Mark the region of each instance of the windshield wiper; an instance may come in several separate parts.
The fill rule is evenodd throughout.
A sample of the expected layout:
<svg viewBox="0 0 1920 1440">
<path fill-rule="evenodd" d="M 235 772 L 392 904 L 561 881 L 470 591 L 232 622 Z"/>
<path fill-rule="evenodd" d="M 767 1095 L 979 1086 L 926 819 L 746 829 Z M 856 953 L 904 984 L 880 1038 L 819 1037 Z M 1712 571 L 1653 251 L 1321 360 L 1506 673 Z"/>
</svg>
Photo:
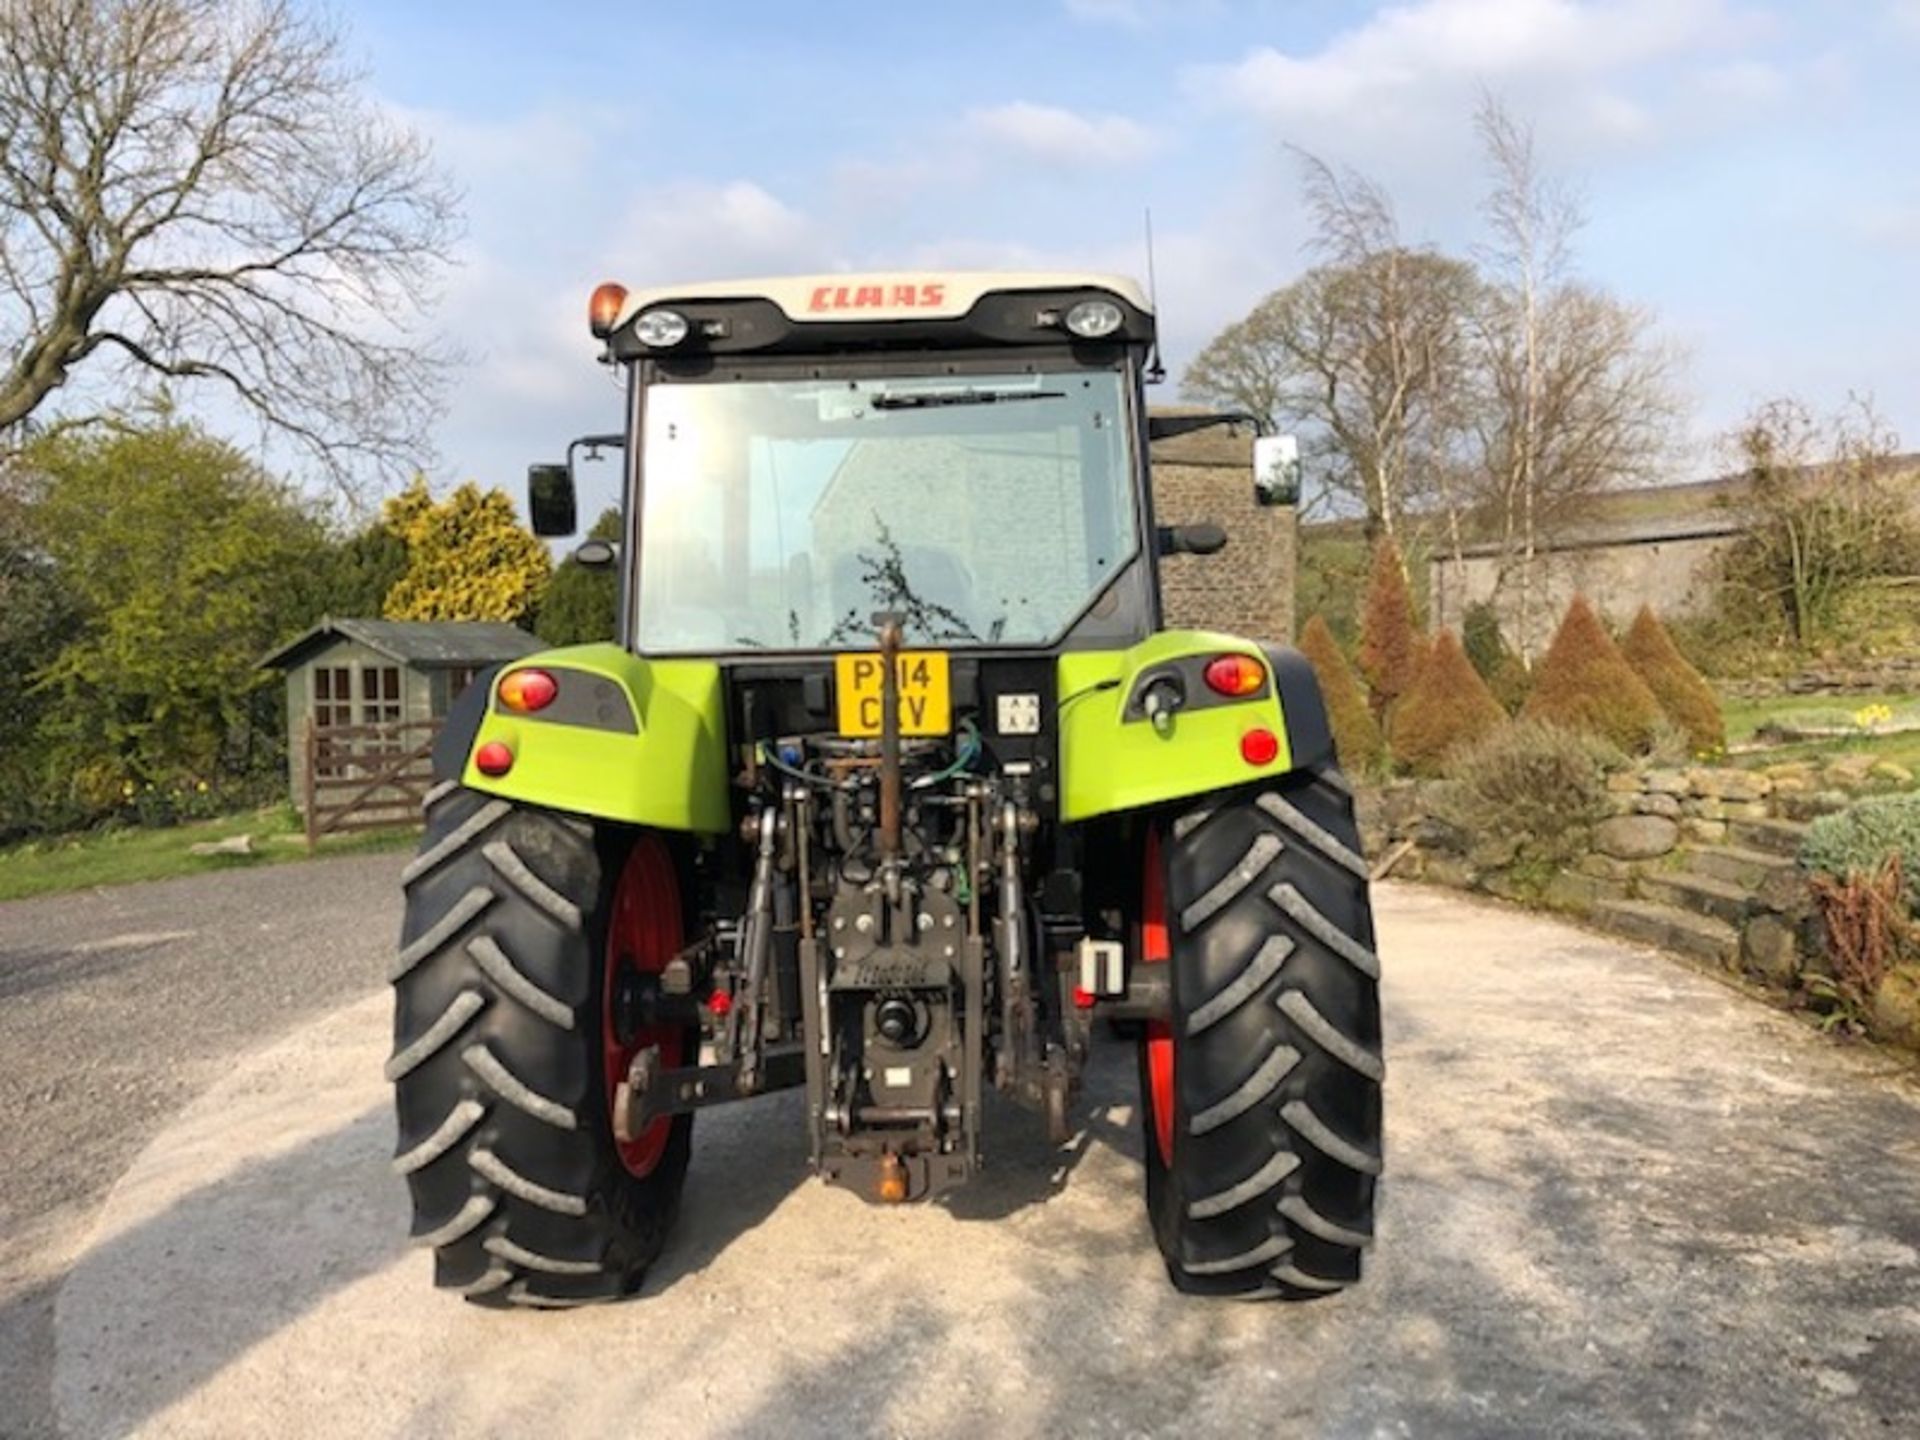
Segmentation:
<svg viewBox="0 0 1920 1440">
<path fill-rule="evenodd" d="M 1017 391 L 969 390 L 914 392 L 875 395 L 870 402 L 872 408 L 882 410 L 899 410 L 1066 398 L 1064 392 L 1022 390 Z"/>
</svg>

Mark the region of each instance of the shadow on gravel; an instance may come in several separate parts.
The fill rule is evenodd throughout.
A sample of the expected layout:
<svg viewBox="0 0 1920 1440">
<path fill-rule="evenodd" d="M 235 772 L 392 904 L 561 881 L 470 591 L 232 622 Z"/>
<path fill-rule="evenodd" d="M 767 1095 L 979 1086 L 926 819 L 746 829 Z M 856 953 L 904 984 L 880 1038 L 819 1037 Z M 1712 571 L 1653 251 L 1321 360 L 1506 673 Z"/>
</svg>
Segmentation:
<svg viewBox="0 0 1920 1440">
<path fill-rule="evenodd" d="M 656 1296 L 706 1269 L 728 1246 L 766 1221 L 791 1194 L 810 1181 L 804 1125 L 804 1104 L 800 1091 L 779 1092 L 737 1105 L 718 1107 L 695 1117 L 692 1158 L 678 1219 L 661 1257 L 648 1272 L 638 1297 Z"/>
<path fill-rule="evenodd" d="M 164 1210 L 90 1246 L 68 1279 L 55 1316 L 62 1371 L 108 1377 L 123 1399 L 114 1416 L 117 1429 L 133 1429 L 184 1397 L 262 1340 L 292 1323 L 335 1293 L 393 1264 L 407 1248 L 404 1201 L 387 1164 L 392 1140 L 391 1108 L 383 1102 L 334 1130 L 185 1193 Z M 15 1298 L 0 1315 L 4 1324 L 17 1308 L 43 1303 L 51 1285 Z M 185 1291 L 205 1298 L 185 1308 L 169 1302 Z M 76 1310 L 92 1322 L 84 1331 L 70 1317 Z"/>
<path fill-rule="evenodd" d="M 0 951 L 0 1001 L 19 999 L 45 989 L 75 987 L 146 964 L 155 952 L 182 938 L 177 934 L 90 950 L 66 949 Z"/>
<path fill-rule="evenodd" d="M 693 1157 L 678 1226 L 640 1291 L 641 1297 L 662 1294 L 681 1280 L 701 1272 L 730 1245 L 766 1221 L 801 1186 L 817 1184 L 808 1166 L 803 1097 L 796 1089 L 701 1115 L 696 1122 Z M 995 1222 L 1058 1197 L 1094 1144 L 1104 1144 L 1138 1164 L 1142 1153 L 1138 1123 L 1116 1124 L 1106 1116 L 1117 1106 L 1133 1114 L 1135 1080 L 1132 1044 L 1115 1041 L 1096 1046 L 1080 1104 L 1080 1125 L 1065 1146 L 1047 1141 L 1042 1116 L 990 1092 L 981 1142 L 988 1162 L 975 1179 L 936 1202 L 957 1220 Z"/>
<path fill-rule="evenodd" d="M 1140 1127 L 1133 1111 L 1137 1085 L 1134 1041 L 1109 1040 L 1095 1044 L 1084 1078 L 1083 1091 L 1075 1106 L 1076 1130 L 1063 1146 L 1047 1140 L 1044 1116 L 995 1093 L 988 1094 L 981 1142 L 986 1161 L 979 1176 L 938 1202 L 957 1220 L 1000 1222 L 1029 1207 L 1046 1204 L 1066 1189 L 1074 1172 L 1097 1142 L 1140 1164 L 1142 1156 Z M 1133 1124 L 1116 1124 L 1107 1117 L 1116 1107 L 1125 1108 Z"/>
</svg>

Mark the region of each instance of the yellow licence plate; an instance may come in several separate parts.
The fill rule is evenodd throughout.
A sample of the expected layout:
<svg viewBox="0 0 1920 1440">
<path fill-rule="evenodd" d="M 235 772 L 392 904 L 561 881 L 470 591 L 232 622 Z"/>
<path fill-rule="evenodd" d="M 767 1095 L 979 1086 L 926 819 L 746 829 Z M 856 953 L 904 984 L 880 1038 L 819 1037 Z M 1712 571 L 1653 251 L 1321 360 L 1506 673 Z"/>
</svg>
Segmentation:
<svg viewBox="0 0 1920 1440">
<path fill-rule="evenodd" d="M 949 670 L 949 657 L 945 652 L 903 651 L 897 656 L 900 733 L 905 736 L 932 736 L 947 734 L 951 728 Z M 836 656 L 836 684 L 839 730 L 846 736 L 877 736 L 882 734 L 884 665 L 878 654 L 843 654 Z"/>
</svg>

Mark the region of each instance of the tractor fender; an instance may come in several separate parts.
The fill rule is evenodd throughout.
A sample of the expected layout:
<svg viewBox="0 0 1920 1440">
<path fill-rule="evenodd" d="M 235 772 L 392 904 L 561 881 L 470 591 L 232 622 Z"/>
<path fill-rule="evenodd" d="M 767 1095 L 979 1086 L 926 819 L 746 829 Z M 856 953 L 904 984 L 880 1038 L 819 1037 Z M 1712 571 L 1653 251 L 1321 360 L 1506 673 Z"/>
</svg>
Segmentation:
<svg viewBox="0 0 1920 1440">
<path fill-rule="evenodd" d="M 716 834 L 730 827 L 721 675 L 718 665 L 709 661 L 648 659 L 611 644 L 591 644 L 529 654 L 475 682 L 453 707 L 434 753 L 436 777 L 456 779 L 470 789 L 548 809 L 666 830 Z M 543 670 L 557 682 L 553 699 L 537 711 L 513 711 L 501 698 L 499 681 L 506 671 Z M 476 759 L 483 746 L 503 744 L 512 760 L 504 774 L 483 774 Z"/>
<path fill-rule="evenodd" d="M 1329 718 L 1318 679 L 1306 655 L 1292 647 L 1263 642 L 1261 647 L 1270 667 L 1286 727 L 1288 752 L 1294 769 L 1323 769 L 1336 763 L 1335 747 Z"/>
<path fill-rule="evenodd" d="M 478 732 L 486 713 L 493 685 L 505 664 L 495 664 L 477 672 L 467 687 L 453 701 L 431 751 L 431 772 L 435 783 L 460 779 L 475 746 Z"/>
<path fill-rule="evenodd" d="M 1268 779 L 1331 760 L 1332 740 L 1319 688 L 1306 658 L 1288 648 L 1212 632 L 1167 630 L 1119 652 L 1069 652 L 1059 658 L 1060 818 L 1072 822 L 1141 808 Z M 1225 655 L 1255 656 L 1266 664 L 1267 682 L 1245 698 L 1210 694 L 1199 679 L 1206 661 Z M 1175 677 L 1184 688 L 1185 703 L 1162 728 L 1143 713 L 1142 696 L 1156 677 Z M 1278 739 L 1262 760 L 1244 744 L 1258 730 Z"/>
</svg>

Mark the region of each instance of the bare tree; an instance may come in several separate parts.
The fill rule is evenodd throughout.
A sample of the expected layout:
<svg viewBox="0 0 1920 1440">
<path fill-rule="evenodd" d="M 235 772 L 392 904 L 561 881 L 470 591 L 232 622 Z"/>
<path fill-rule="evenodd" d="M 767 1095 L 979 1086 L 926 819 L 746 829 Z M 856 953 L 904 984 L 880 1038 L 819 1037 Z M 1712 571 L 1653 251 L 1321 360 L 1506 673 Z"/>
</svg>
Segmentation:
<svg viewBox="0 0 1920 1440">
<path fill-rule="evenodd" d="M 1457 392 L 1466 367 L 1467 328 L 1477 285 L 1471 265 L 1404 243 L 1388 196 L 1377 184 L 1302 153 L 1303 190 L 1315 227 L 1311 248 L 1323 261 L 1292 284 L 1270 295 L 1246 319 L 1227 329 L 1193 362 L 1182 382 L 1188 395 L 1237 404 L 1278 424 L 1300 429 L 1331 491 L 1359 505 L 1369 534 L 1404 540 L 1403 526 L 1431 510 L 1459 412 Z"/>
<path fill-rule="evenodd" d="M 1483 209 L 1492 236 L 1481 257 L 1492 279 L 1476 322 L 1478 401 L 1471 406 L 1492 512 L 1503 546 L 1503 576 L 1518 580 L 1517 638 L 1523 658 L 1530 659 L 1535 634 L 1534 575 L 1543 527 L 1568 515 L 1584 497 L 1612 485 L 1650 479 L 1669 448 L 1678 413 L 1672 352 L 1653 341 L 1650 315 L 1570 278 L 1571 241 L 1585 222 L 1578 200 L 1540 166 L 1531 125 L 1515 120 L 1493 96 L 1483 94 L 1474 119 L 1492 175 Z"/>
<path fill-rule="evenodd" d="M 167 382 L 211 382 L 267 427 L 292 437 L 339 478 L 368 463 L 389 467 L 419 463 L 448 358 L 413 333 L 456 234 L 455 198 L 418 137 L 380 114 L 361 94 L 336 34 L 279 0 L 0 0 L 0 435 L 16 435 L 27 422 L 83 423 L 100 415 L 54 403 L 63 386 L 83 375 L 96 395 Z"/>
<path fill-rule="evenodd" d="M 1786 396 L 1762 403 L 1722 442 L 1747 483 L 1735 504 L 1746 513 L 1747 529 L 1722 559 L 1723 606 L 1749 626 L 1777 626 L 1778 636 L 1802 648 L 1819 645 L 1839 629 L 1848 603 L 1857 593 L 1877 587 L 1902 595 L 1920 580 L 1920 526 L 1900 485 L 1900 442 L 1869 396 L 1855 395 L 1832 417 L 1818 417 L 1800 400 Z"/>
</svg>

